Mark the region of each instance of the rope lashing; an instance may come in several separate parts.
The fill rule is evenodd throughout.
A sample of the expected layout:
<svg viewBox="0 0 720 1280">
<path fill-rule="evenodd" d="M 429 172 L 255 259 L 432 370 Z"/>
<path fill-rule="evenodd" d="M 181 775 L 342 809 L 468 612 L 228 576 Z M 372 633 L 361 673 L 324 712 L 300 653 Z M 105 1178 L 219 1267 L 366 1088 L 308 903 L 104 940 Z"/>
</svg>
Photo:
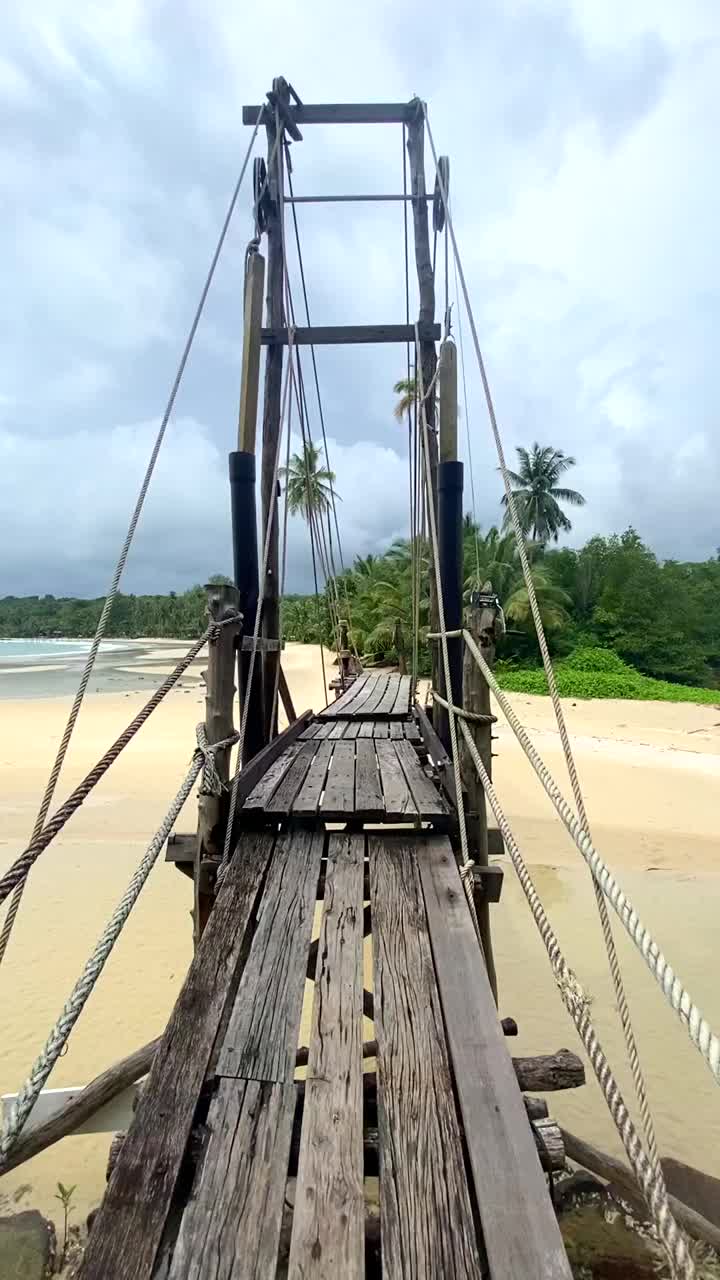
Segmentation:
<svg viewBox="0 0 720 1280">
<path fill-rule="evenodd" d="M 560 995 L 577 1029 L 638 1183 L 642 1189 L 661 1241 L 669 1257 L 674 1275 L 684 1280 L 693 1280 L 695 1270 L 686 1239 L 671 1212 L 663 1182 L 658 1180 L 652 1165 L 645 1154 L 616 1080 L 599 1041 L 590 1017 L 590 1002 L 574 972 L 569 968 L 485 767 L 467 725 L 461 721 L 460 728 L 504 840 L 505 844 L 549 958 Z"/>
<path fill-rule="evenodd" d="M 523 532 L 519 518 L 490 387 L 457 243 L 448 197 L 448 190 L 443 178 L 425 103 L 420 103 L 436 170 L 437 181 L 445 210 L 448 231 L 452 241 L 454 259 L 461 285 L 500 469 L 531 611 L 578 814 L 585 829 L 589 827 L 581 788 L 557 687 L 533 580 Z M 634 1084 L 640 1107 L 651 1159 L 658 1184 L 664 1185 L 664 1176 L 660 1164 L 655 1131 L 623 981 L 606 903 L 602 893 L 594 882 L 593 886 Z"/>
<path fill-rule="evenodd" d="M 473 712 L 456 706 L 450 703 L 438 693 L 435 689 L 430 689 L 434 702 L 438 703 L 447 711 L 462 719 L 477 723 L 492 724 L 497 723 L 497 717 L 492 714 Z"/>
<path fill-rule="evenodd" d="M 220 628 L 231 623 L 236 623 L 238 615 L 230 615 L 225 619 L 213 623 L 201 638 L 197 640 L 173 671 L 163 682 L 140 711 L 94 767 L 0 879 L 0 904 L 11 891 L 24 882 L 33 864 L 76 811 L 166 695 L 174 686 L 208 641 L 214 637 Z"/>
<path fill-rule="evenodd" d="M 703 1057 L 716 1081 L 720 1084 L 720 1040 L 694 1002 L 602 858 L 595 848 L 589 833 L 580 822 L 563 795 L 518 718 L 471 634 L 465 631 L 466 642 L 550 800 L 590 869 L 595 880 L 610 903 L 672 1008 L 686 1028 L 690 1039 Z"/>
<path fill-rule="evenodd" d="M 23 1128 L 88 999 L 154 865 L 171 832 L 179 814 L 202 770 L 204 774 L 204 785 L 219 794 L 222 784 L 215 765 L 215 752 L 236 743 L 237 733 L 209 747 L 204 724 L 197 727 L 197 746 L 189 769 L 163 820 L 95 947 L 44 1046 L 21 1089 L 0 1137 L 0 1171 Z"/>
</svg>

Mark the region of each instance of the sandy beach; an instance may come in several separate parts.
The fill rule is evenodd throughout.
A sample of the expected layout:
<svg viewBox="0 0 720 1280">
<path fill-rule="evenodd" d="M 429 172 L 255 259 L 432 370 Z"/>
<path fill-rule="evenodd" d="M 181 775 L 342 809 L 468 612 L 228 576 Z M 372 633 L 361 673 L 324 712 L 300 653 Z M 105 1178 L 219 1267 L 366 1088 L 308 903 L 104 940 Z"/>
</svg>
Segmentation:
<svg viewBox="0 0 720 1280">
<path fill-rule="evenodd" d="M 716 949 L 720 895 L 719 854 L 720 709 L 711 705 L 611 702 L 568 702 L 566 709 L 595 840 L 713 1026 L 720 1026 Z M 200 661 L 158 710 L 33 871 L 20 916 L 0 976 L 0 1093 L 18 1088 L 187 769 L 204 703 Z M 191 958 L 191 884 L 173 868 L 159 861 L 50 1082 L 54 1086 L 80 1085 L 161 1031 Z M 630 1087 L 589 873 L 560 824 L 507 726 L 499 723 L 494 766 L 498 791 L 566 954 L 590 993 L 600 1036 L 631 1102 Z M 663 1152 L 720 1175 L 720 1153 L 709 1135 L 718 1128 L 719 1100 L 709 1072 L 669 1010 L 645 967 L 618 928 L 618 943 Z M 69 692 L 53 697 L 51 672 L 35 673 L 47 683 L 20 696 L 3 691 L 20 676 L 0 680 L 0 814 L 0 868 L 6 868 L 26 842 L 70 704 Z M 514 1052 L 539 1052 L 580 1045 L 553 985 L 546 958 L 507 858 L 503 894 L 492 914 L 502 1013 L 514 1015 L 521 1029 Z M 187 645 L 145 641 L 115 654 L 84 707 L 56 796 L 61 801 L 144 702 Z M 0 1206 L 35 1207 L 53 1214 L 55 1182 L 76 1183 L 77 1219 L 101 1198 L 109 1134 L 68 1138 L 0 1182 Z M 551 1099 L 551 1111 L 567 1126 L 612 1151 L 620 1151 L 596 1084 Z M 513 702 L 562 789 L 570 792 L 549 700 L 514 694 Z M 283 661 L 298 711 L 322 703 L 322 677 L 316 648 L 288 644 Z M 177 824 L 180 831 L 194 830 L 195 806 L 191 799 Z"/>
</svg>

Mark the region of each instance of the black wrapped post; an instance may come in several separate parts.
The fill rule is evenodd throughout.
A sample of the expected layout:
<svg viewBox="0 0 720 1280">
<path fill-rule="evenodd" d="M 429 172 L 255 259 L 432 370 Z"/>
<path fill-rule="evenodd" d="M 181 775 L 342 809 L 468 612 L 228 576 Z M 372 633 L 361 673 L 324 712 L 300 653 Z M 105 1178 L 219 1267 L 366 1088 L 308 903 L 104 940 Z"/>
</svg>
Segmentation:
<svg viewBox="0 0 720 1280">
<path fill-rule="evenodd" d="M 446 631 L 462 629 L 463 558 L 462 515 L 463 489 L 463 465 L 461 461 L 440 461 L 438 468 L 438 535 L 440 566 Z M 458 706 L 462 705 L 462 637 L 447 640 L 448 648 L 451 689 L 446 689 L 444 663 L 440 661 L 439 666 L 442 679 L 441 692 L 448 701 Z M 445 709 L 437 706 L 438 717 L 437 732 L 447 751 L 450 751 L 449 717 Z"/>
<path fill-rule="evenodd" d="M 255 478 L 256 474 L 256 461 L 254 453 L 237 451 L 229 454 L 234 569 L 235 583 L 239 593 L 239 608 L 243 615 L 243 638 L 252 638 L 256 624 L 259 590 L 259 578 Z M 255 659 L 243 750 L 243 765 L 252 759 L 265 744 L 262 696 L 262 659 L 259 651 Z M 241 716 L 249 680 L 251 652 L 243 648 L 241 640 L 238 668 L 238 678 Z"/>
</svg>

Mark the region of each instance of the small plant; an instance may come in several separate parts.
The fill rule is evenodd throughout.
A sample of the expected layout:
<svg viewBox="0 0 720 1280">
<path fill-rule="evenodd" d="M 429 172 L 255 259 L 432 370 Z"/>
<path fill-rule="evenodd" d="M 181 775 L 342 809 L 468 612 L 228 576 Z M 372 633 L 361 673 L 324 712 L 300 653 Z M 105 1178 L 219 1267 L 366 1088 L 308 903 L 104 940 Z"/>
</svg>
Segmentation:
<svg viewBox="0 0 720 1280">
<path fill-rule="evenodd" d="M 68 1218 L 74 1207 L 72 1200 L 73 1195 L 76 1189 L 76 1183 L 69 1187 L 64 1186 L 62 1182 L 58 1181 L 57 1186 L 58 1190 L 55 1197 L 62 1204 L 64 1216 L 63 1231 L 63 1242 L 59 1260 L 58 1270 L 62 1270 L 67 1257 L 68 1237 Z"/>
</svg>

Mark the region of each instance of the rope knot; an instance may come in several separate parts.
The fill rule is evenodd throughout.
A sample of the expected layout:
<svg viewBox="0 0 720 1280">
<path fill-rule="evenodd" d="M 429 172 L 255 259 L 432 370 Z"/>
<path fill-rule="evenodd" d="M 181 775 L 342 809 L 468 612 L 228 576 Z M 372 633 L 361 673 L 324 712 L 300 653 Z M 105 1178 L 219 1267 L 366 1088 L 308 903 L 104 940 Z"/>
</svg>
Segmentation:
<svg viewBox="0 0 720 1280">
<path fill-rule="evenodd" d="M 196 759 L 199 755 L 203 761 L 203 775 L 200 789 L 202 794 L 222 795 L 223 785 L 216 766 L 215 757 L 218 750 L 232 746 L 239 741 L 240 734 L 235 731 L 227 738 L 212 745 L 208 744 L 205 724 L 201 721 L 196 727 L 196 736 L 197 744 L 195 753 Z"/>
</svg>

